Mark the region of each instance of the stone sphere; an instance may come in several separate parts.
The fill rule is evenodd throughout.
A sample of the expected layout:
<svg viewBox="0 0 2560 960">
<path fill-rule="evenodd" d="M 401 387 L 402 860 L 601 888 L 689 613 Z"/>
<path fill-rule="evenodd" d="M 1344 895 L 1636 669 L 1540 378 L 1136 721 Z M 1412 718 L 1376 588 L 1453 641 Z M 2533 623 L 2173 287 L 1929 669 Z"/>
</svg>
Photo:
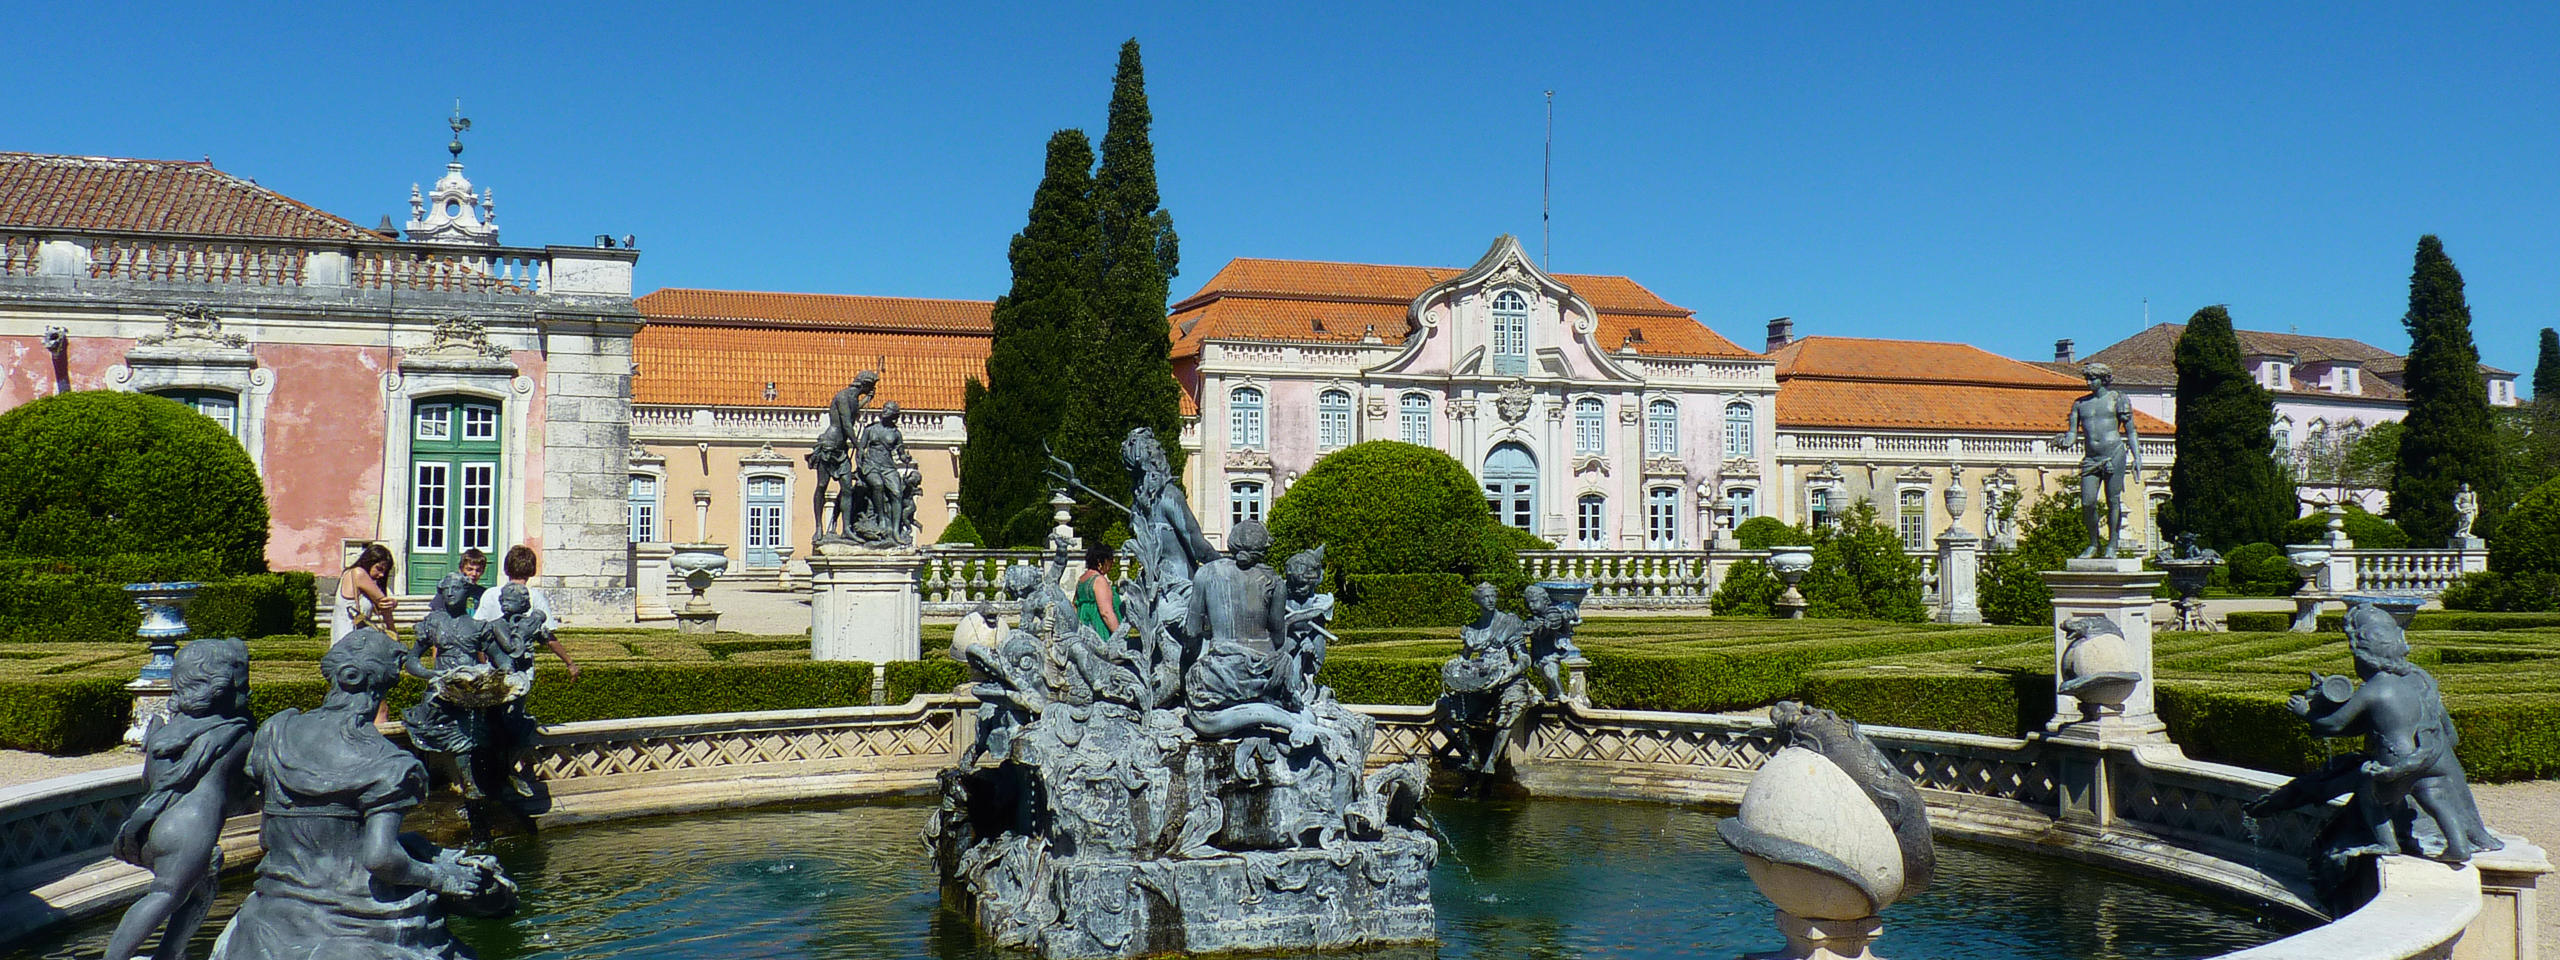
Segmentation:
<svg viewBox="0 0 2560 960">
<path fill-rule="evenodd" d="M 1848 920 L 1869 917 L 1899 895 L 1906 881 L 1900 848 L 1891 825 L 1857 784 L 1827 757 L 1806 748 L 1790 747 L 1776 754 L 1756 772 L 1744 795 L 1738 817 L 1744 826 L 1765 835 L 1800 843 L 1836 858 L 1863 879 L 1865 888 L 1892 892 L 1873 905 L 1859 884 L 1808 865 L 1780 863 L 1744 853 L 1745 869 L 1759 891 L 1783 911 L 1803 919 Z"/>
<path fill-rule="evenodd" d="M 2140 668 L 2127 639 L 2115 634 L 2098 634 L 2073 644 L 2063 657 L 2063 673 L 2065 682 L 2105 675 L 2120 675 L 2122 679 L 2097 680 L 2078 687 L 2072 694 L 2084 703 L 2119 709 L 2138 684 Z"/>
</svg>

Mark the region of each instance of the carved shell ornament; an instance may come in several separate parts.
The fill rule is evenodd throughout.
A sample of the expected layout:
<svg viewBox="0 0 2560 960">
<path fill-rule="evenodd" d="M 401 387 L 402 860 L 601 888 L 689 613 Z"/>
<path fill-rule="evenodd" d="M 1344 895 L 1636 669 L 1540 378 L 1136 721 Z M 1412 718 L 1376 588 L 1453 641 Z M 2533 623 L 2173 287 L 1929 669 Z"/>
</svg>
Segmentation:
<svg viewBox="0 0 2560 960">
<path fill-rule="evenodd" d="M 441 356 L 474 356 L 489 359 L 504 359 L 508 352 L 504 347 L 492 343 L 482 322 L 468 315 L 453 315 L 437 322 L 433 331 L 433 338 L 427 354 Z"/>
<path fill-rule="evenodd" d="M 220 318 L 211 309 L 200 303 L 186 303 L 179 308 L 164 313 L 164 329 L 160 332 L 143 336 L 136 341 L 141 346 L 176 345 L 176 341 L 197 341 L 203 344 L 237 348 L 246 347 L 247 337 L 223 331 Z"/>
<path fill-rule="evenodd" d="M 1517 379 L 1499 387 L 1499 396 L 1496 402 L 1497 412 L 1505 422 L 1517 424 L 1527 417 L 1533 400 L 1533 390 L 1524 380 Z"/>
</svg>

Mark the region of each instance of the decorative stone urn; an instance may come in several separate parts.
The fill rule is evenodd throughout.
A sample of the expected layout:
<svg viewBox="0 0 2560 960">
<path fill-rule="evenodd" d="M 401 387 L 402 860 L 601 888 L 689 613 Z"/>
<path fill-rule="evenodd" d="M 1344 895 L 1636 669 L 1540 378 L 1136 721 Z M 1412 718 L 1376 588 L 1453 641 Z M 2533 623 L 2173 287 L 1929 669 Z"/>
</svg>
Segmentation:
<svg viewBox="0 0 2560 960">
<path fill-rule="evenodd" d="M 2164 556 L 2155 561 L 2168 575 L 2168 584 L 2176 595 L 2172 605 L 2176 615 L 2169 629 L 2188 631 L 2213 631 L 2221 629 L 2220 625 L 2204 613 L 2201 595 L 2208 585 L 2212 570 L 2224 563 L 2220 557 L 2179 558 Z"/>
<path fill-rule="evenodd" d="M 1768 566 L 1784 585 L 1784 591 L 1775 602 L 1777 616 L 1786 619 L 1801 619 L 1808 604 L 1797 586 L 1812 564 L 1812 548 L 1805 546 L 1778 546 L 1769 548 Z"/>
<path fill-rule="evenodd" d="M 1950 519 L 1950 526 L 1952 529 L 1965 513 L 1968 503 L 1968 496 L 1961 484 L 1961 477 L 1959 473 L 1955 479 L 1943 492 L 1943 500 Z"/>
<path fill-rule="evenodd" d="M 677 611 L 680 633 L 693 634 L 716 633 L 718 613 L 708 601 L 706 591 L 716 578 L 728 568 L 727 545 L 713 543 L 671 544 L 675 552 L 670 561 L 672 571 L 682 578 L 692 593 L 686 604 Z"/>
<path fill-rule="evenodd" d="M 152 722 L 168 714 L 172 674 L 179 642 L 189 634 L 182 611 L 201 586 L 194 582 L 130 583 L 123 588 L 144 614 L 137 634 L 147 646 L 148 659 L 136 678 L 125 686 L 134 698 L 130 725 L 123 738 L 125 744 L 139 748 Z"/>
<path fill-rule="evenodd" d="M 2296 576 L 2303 581 L 2296 591 L 2296 596 L 2307 596 L 2324 593 L 2327 585 L 2320 582 L 2322 573 L 2327 569 L 2332 555 L 2331 549 L 2325 545 L 2313 544 L 2290 545 L 2287 549 L 2287 558 Z"/>
<path fill-rule="evenodd" d="M 1594 585 L 1589 581 L 1541 581 L 1536 585 L 1543 589 L 1551 602 L 1567 611 L 1576 627 L 1582 622 L 1579 607 Z M 1565 651 L 1564 659 L 1559 663 L 1565 673 L 1565 699 L 1588 704 L 1588 673 L 1590 662 L 1575 644 Z M 1569 630 L 1565 642 L 1571 644 Z"/>
</svg>

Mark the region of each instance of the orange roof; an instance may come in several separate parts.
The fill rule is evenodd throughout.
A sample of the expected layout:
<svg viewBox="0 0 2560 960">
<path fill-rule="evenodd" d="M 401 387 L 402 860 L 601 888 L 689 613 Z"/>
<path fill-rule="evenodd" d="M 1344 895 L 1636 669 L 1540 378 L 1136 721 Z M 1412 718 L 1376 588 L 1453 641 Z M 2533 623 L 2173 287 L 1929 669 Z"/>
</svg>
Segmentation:
<svg viewBox="0 0 2560 960">
<path fill-rule="evenodd" d="M 1373 333 L 1388 344 L 1404 341 L 1410 303 L 1431 286 L 1464 273 L 1463 269 L 1241 258 L 1232 261 L 1194 294 L 1174 304 L 1171 317 L 1175 356 L 1197 355 L 1201 341 L 1210 339 L 1303 342 L 1351 342 Z M 1630 341 L 1639 353 L 1655 356 L 1753 356 L 1696 321 L 1690 310 L 1671 304 L 1625 276 L 1555 274 L 1554 278 L 1572 289 L 1598 312 L 1596 336 L 1602 348 L 1613 350 Z"/>
<path fill-rule="evenodd" d="M 209 163 L 0 152 L 0 225 L 58 230 L 134 231 L 249 238 L 304 240 L 380 240 L 380 235 L 249 181 L 213 168 Z"/>
<path fill-rule="evenodd" d="M 1777 422 L 1784 427 L 1983 431 L 2060 432 L 2072 403 L 2086 392 L 2085 381 L 1963 344 L 1917 341 L 1819 336 L 1800 339 L 1769 354 L 1778 364 Z M 2145 435 L 2170 436 L 2175 428 L 2147 414 L 2135 412 L 2136 430 Z"/>
<path fill-rule="evenodd" d="M 881 371 L 877 399 L 914 410 L 961 411 L 966 381 L 983 377 L 990 344 L 990 302 L 812 294 L 786 294 L 676 289 L 657 291 L 635 302 L 646 322 L 633 341 L 635 403 L 721 406 L 822 407 L 861 370 Z"/>
<path fill-rule="evenodd" d="M 701 323 L 736 322 L 759 326 L 802 325 L 867 330 L 949 331 L 983 334 L 990 332 L 991 301 L 668 288 L 659 290 L 638 299 L 635 306 L 651 322 L 678 321 Z"/>
</svg>

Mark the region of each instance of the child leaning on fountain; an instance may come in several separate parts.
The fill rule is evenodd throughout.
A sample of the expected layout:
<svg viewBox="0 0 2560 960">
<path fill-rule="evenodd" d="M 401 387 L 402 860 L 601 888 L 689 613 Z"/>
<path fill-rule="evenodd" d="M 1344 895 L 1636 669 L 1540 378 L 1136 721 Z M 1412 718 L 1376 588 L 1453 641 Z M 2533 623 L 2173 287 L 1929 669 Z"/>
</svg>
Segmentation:
<svg viewBox="0 0 2560 960">
<path fill-rule="evenodd" d="M 557 641 L 554 630 L 558 622 L 542 592 L 532 587 L 530 581 L 538 569 L 538 557 L 533 549 L 520 544 L 509 548 L 503 559 L 503 569 L 509 581 L 504 589 L 521 589 L 533 614 L 538 616 L 539 629 L 535 632 L 541 643 L 562 660 L 571 681 L 575 681 L 583 671 Z M 507 636 L 518 649 L 512 651 L 520 660 L 508 668 L 519 671 L 531 669 L 533 655 L 531 637 L 515 637 L 511 628 Z M 503 599 L 497 603 L 483 603 L 474 614 L 475 619 L 516 623 L 519 615 L 506 613 Z"/>
</svg>

